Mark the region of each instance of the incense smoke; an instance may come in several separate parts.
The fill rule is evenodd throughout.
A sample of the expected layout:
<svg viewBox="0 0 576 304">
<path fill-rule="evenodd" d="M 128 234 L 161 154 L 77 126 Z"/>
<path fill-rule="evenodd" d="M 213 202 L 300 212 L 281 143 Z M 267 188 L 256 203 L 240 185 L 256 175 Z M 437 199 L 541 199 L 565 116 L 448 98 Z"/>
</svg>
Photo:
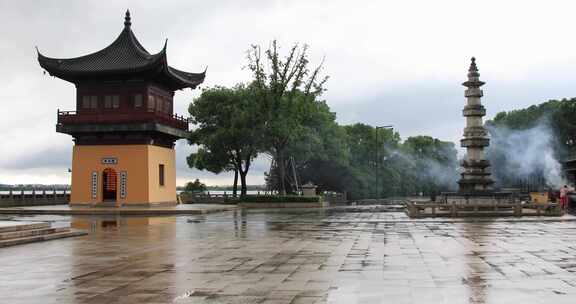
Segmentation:
<svg viewBox="0 0 576 304">
<path fill-rule="evenodd" d="M 424 175 L 433 180 L 436 185 L 445 187 L 445 190 L 450 191 L 456 191 L 458 186 L 457 183 L 460 177 L 459 175 L 457 158 L 454 158 L 455 162 L 450 165 L 441 163 L 433 159 L 427 158 L 423 160 L 424 162 Z"/>
<path fill-rule="evenodd" d="M 399 161 L 407 165 L 412 174 L 420 180 L 424 182 L 431 182 L 436 185 L 441 187 L 446 191 L 453 191 L 457 189 L 457 182 L 459 178 L 457 155 L 453 147 L 449 148 L 445 147 L 439 149 L 435 150 L 436 156 L 445 161 L 440 161 L 431 157 L 416 155 L 395 149 L 389 148 L 386 149 L 388 155 L 387 159 L 392 160 Z"/>
<path fill-rule="evenodd" d="M 556 151 L 560 146 L 547 122 L 544 120 L 532 128 L 523 130 L 512 130 L 508 128 L 491 125 L 487 124 L 487 128 L 491 136 L 490 141 L 490 145 L 487 151 L 487 157 L 490 161 L 493 175 L 498 185 L 502 185 L 508 183 L 518 181 L 525 181 L 535 176 L 539 176 L 543 178 L 547 186 L 558 189 L 566 183 L 562 171 L 562 167 L 556 156 Z"/>
</svg>

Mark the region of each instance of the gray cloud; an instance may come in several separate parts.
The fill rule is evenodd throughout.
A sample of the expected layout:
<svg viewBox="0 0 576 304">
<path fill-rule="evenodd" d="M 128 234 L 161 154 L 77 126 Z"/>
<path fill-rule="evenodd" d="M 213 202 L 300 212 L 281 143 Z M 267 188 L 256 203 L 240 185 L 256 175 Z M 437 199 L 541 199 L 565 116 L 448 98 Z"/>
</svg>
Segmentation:
<svg viewBox="0 0 576 304">
<path fill-rule="evenodd" d="M 38 151 L 34 151 L 29 153 L 23 152 L 22 155 L 9 160 L 0 160 L 0 168 L 9 170 L 24 169 L 34 169 L 41 168 L 54 169 L 59 168 L 63 171 L 71 166 L 72 152 L 71 147 L 47 146 L 48 147 L 43 147 Z"/>
<path fill-rule="evenodd" d="M 489 117 L 500 111 L 523 107 L 552 98 L 575 96 L 576 62 L 571 37 L 573 4 L 569 2 L 553 5 L 522 2 L 523 14 L 517 14 L 517 3 L 488 0 L 480 4 L 458 1 L 343 1 L 339 0 L 245 1 L 222 0 L 210 1 L 171 1 L 153 2 L 131 1 L 0 1 L 0 15 L 3 25 L 0 29 L 0 129 L 4 138 L 0 143 L 0 178 L 24 183 L 37 171 L 47 182 L 51 179 L 66 180 L 67 174 L 53 168 L 68 167 L 72 146 L 71 138 L 54 132 L 56 109 L 74 109 L 74 86 L 61 80 L 44 75 L 36 60 L 35 46 L 50 57 L 74 57 L 98 50 L 110 43 L 121 32 L 124 12 L 128 7 L 132 12 L 134 32 L 150 52 L 158 51 L 169 37 L 168 58 L 170 65 L 196 72 L 209 65 L 205 86 L 231 85 L 250 79 L 245 69 L 245 50 L 253 43 L 266 45 L 276 37 L 286 49 L 294 42 L 309 43 L 313 63 L 326 56 L 326 73 L 331 77 L 324 97 L 343 123 L 363 122 L 377 125 L 392 124 L 404 136 L 425 134 L 447 140 L 458 141 L 464 122 L 460 112 L 464 102 L 462 82 L 465 78 L 469 57 L 477 56 L 482 79 L 487 81 L 485 102 Z M 231 183 L 231 175 L 216 176 L 191 170 L 185 164 L 186 149 L 177 148 L 178 177 L 183 180 L 197 176 L 215 183 Z M 177 91 L 175 111 L 185 114 L 187 105 L 200 91 Z M 268 166 L 266 158 L 260 158 L 255 164 L 251 180 L 260 181 Z M 469 22 L 472 10 L 477 14 L 477 21 L 489 15 L 490 22 Z"/>
</svg>

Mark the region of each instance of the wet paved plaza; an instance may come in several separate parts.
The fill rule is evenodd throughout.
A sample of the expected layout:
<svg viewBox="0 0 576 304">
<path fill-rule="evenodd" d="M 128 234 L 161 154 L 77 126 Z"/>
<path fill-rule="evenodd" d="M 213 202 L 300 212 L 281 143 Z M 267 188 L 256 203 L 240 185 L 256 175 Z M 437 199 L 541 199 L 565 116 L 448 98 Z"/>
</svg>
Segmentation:
<svg viewBox="0 0 576 304">
<path fill-rule="evenodd" d="M 576 220 L 569 216 L 542 221 L 534 217 L 526 221 L 514 219 L 493 221 L 451 220 L 410 220 L 401 213 L 383 212 L 352 209 L 331 210 L 231 211 L 215 214 L 157 218 L 40 216 L 14 219 L 19 220 L 51 220 L 56 226 L 68 224 L 91 232 L 87 236 L 18 246 L 0 249 L 0 303 L 348 303 L 576 303 Z"/>
</svg>

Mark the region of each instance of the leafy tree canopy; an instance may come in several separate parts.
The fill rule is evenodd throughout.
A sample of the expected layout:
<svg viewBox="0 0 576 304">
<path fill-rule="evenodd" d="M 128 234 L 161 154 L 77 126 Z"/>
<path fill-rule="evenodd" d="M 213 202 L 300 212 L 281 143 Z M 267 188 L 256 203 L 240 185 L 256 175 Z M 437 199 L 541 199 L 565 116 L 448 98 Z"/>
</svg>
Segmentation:
<svg viewBox="0 0 576 304">
<path fill-rule="evenodd" d="M 217 173 L 225 171 L 233 171 L 240 176 L 241 184 L 241 194 L 246 195 L 246 176 L 253 160 L 256 156 L 262 143 L 263 121 L 252 89 L 241 84 L 232 88 L 216 87 L 203 90 L 202 94 L 189 105 L 189 112 L 196 127 L 191 133 L 189 140 L 190 144 L 198 145 L 198 151 L 190 155 L 187 160 L 190 167 Z"/>
<path fill-rule="evenodd" d="M 185 185 L 184 190 L 184 192 L 191 193 L 196 193 L 205 192 L 206 190 L 206 185 L 198 180 L 200 179 L 195 179 L 195 181 L 193 182 L 189 182 Z"/>
</svg>

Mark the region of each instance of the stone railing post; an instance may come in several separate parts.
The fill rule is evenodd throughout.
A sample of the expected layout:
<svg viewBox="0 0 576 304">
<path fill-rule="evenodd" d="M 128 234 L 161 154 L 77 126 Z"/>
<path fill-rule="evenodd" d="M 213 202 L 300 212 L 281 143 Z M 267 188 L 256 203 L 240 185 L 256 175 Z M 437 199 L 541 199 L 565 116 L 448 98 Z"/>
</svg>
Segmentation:
<svg viewBox="0 0 576 304">
<path fill-rule="evenodd" d="M 418 211 L 416 207 L 415 207 L 413 202 L 406 202 L 406 209 L 408 213 L 409 217 L 413 217 L 417 216 Z"/>
<path fill-rule="evenodd" d="M 515 203 L 514 212 L 515 216 L 521 216 L 522 214 L 522 207 L 521 202 L 517 202 Z"/>
</svg>

